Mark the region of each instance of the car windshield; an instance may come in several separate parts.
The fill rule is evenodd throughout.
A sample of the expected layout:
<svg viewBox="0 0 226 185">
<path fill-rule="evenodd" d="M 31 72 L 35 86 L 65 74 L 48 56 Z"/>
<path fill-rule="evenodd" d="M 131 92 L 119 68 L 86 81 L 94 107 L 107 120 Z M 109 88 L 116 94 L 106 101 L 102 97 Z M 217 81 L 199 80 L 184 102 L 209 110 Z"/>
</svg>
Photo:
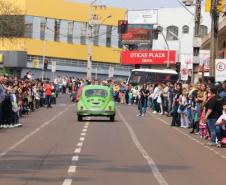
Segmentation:
<svg viewBox="0 0 226 185">
<path fill-rule="evenodd" d="M 103 97 L 107 97 L 108 94 L 106 90 L 100 89 L 89 89 L 91 90 L 87 90 L 85 93 L 85 96 L 88 97 L 98 96 Z"/>
</svg>

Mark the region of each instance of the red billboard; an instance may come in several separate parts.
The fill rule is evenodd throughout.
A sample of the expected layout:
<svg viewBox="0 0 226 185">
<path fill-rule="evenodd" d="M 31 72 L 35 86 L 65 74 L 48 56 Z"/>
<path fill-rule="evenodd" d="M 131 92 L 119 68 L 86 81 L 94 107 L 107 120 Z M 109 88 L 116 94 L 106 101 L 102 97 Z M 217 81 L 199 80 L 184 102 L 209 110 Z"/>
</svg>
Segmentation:
<svg viewBox="0 0 226 185">
<path fill-rule="evenodd" d="M 127 33 L 122 35 L 122 40 L 124 41 L 139 40 L 150 40 L 151 38 L 151 31 L 143 28 L 129 28 L 128 32 Z"/>
<path fill-rule="evenodd" d="M 125 65 L 129 65 L 144 64 L 142 65 L 151 64 L 167 64 L 167 63 L 169 59 L 170 64 L 176 64 L 176 51 L 172 50 L 168 51 L 169 50 L 141 50 L 137 51 L 133 50 L 135 51 L 122 51 L 121 56 L 121 64 Z M 169 53 L 169 58 L 168 56 Z"/>
<path fill-rule="evenodd" d="M 152 36 L 153 25 L 140 25 L 134 24 L 136 25 L 128 25 L 128 29 L 127 33 L 123 34 L 122 35 L 122 41 L 126 42 L 127 41 L 150 41 Z"/>
</svg>

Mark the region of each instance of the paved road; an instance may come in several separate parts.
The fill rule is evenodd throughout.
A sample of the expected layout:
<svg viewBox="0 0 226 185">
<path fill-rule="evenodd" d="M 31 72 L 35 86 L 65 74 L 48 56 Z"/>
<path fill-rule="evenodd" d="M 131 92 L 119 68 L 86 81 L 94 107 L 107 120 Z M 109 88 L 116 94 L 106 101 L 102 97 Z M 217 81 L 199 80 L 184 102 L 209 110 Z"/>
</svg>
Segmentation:
<svg viewBox="0 0 226 185">
<path fill-rule="evenodd" d="M 22 119 L 24 127 L 16 129 L 0 130 L 0 185 L 151 185 L 221 185 L 225 184 L 226 149 L 212 148 L 206 145 L 204 141 L 195 136 L 190 136 L 187 130 L 176 128 L 172 128 L 168 125 L 169 118 L 149 113 L 144 118 L 136 117 L 137 111 L 136 107 L 120 105 L 117 109 L 117 113 L 116 122 L 112 123 L 99 118 L 84 121 L 80 123 L 76 121 L 75 110 L 74 105 L 70 103 L 66 97 L 62 97 L 53 109 L 41 109 L 30 115 Z"/>
</svg>

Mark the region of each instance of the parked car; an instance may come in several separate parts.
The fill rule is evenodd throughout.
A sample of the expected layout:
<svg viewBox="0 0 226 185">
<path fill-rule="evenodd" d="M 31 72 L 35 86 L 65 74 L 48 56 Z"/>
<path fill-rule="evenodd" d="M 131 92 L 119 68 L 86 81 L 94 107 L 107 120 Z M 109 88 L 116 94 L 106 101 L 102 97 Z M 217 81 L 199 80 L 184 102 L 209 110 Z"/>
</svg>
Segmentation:
<svg viewBox="0 0 226 185">
<path fill-rule="evenodd" d="M 82 121 L 84 116 L 85 117 L 93 116 L 95 117 L 100 116 L 109 117 L 111 122 L 115 120 L 116 108 L 114 100 L 113 102 L 112 92 L 111 88 L 107 87 L 108 86 L 96 85 L 88 85 L 83 88 L 80 99 L 77 104 L 77 115 L 78 121 Z"/>
</svg>

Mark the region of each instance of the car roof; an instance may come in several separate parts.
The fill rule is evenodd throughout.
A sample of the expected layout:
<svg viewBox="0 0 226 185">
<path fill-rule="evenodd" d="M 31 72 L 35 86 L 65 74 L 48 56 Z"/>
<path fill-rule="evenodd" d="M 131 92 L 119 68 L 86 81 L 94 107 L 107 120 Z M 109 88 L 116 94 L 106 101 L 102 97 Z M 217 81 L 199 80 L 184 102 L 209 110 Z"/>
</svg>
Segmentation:
<svg viewBox="0 0 226 185">
<path fill-rule="evenodd" d="M 88 85 L 83 87 L 85 88 L 82 90 L 96 89 L 103 89 L 108 91 L 111 89 L 107 86 L 99 85 Z"/>
</svg>

